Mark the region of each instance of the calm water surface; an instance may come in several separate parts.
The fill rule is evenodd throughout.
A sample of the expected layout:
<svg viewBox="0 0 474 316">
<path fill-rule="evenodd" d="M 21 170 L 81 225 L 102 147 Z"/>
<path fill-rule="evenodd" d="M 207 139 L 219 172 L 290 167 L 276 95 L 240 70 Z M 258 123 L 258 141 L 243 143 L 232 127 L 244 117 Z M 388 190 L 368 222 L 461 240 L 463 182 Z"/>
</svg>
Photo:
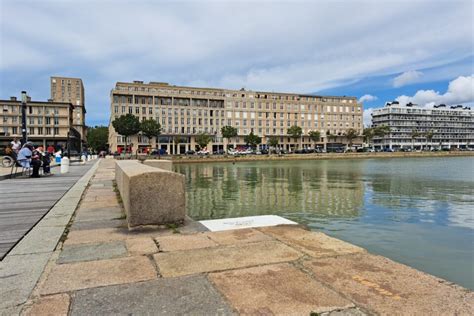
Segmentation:
<svg viewBox="0 0 474 316">
<path fill-rule="evenodd" d="M 363 247 L 374 253 L 379 254 L 473 289 L 474 283 L 474 157 L 454 157 L 450 158 L 420 158 L 349 160 L 327 160 L 241 163 L 184 164 L 175 166 L 177 171 L 186 175 L 188 215 L 197 220 L 269 214 L 279 215 L 307 225 L 313 230 L 320 230 L 330 235 Z"/>
</svg>

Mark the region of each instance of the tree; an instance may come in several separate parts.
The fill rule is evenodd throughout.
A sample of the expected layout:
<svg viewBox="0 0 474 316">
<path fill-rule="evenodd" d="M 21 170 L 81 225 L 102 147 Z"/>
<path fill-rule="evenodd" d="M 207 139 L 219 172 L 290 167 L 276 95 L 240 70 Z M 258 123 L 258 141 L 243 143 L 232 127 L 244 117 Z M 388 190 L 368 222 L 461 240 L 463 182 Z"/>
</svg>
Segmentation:
<svg viewBox="0 0 474 316">
<path fill-rule="evenodd" d="M 251 148 L 255 149 L 256 146 L 261 143 L 261 137 L 260 137 L 252 132 L 250 134 L 244 137 L 244 139 L 245 143 L 251 147 Z"/>
<path fill-rule="evenodd" d="M 87 140 L 88 146 L 94 150 L 95 152 L 99 152 L 103 150 L 107 151 L 108 147 L 108 127 L 102 126 L 96 126 L 93 128 L 88 128 L 87 135 Z"/>
<path fill-rule="evenodd" d="M 287 134 L 289 135 L 296 140 L 300 139 L 302 134 L 302 128 L 296 125 L 294 125 L 289 128 L 288 127 Z"/>
<path fill-rule="evenodd" d="M 364 128 L 363 132 L 364 140 L 366 143 L 370 145 L 374 136 L 374 128 Z"/>
<path fill-rule="evenodd" d="M 158 143 L 158 137 L 161 133 L 161 126 L 157 121 L 152 118 L 148 119 L 146 119 L 141 122 L 140 127 L 142 134 L 146 136 L 149 140 L 150 147 L 151 147 L 152 137 L 156 137 Z"/>
<path fill-rule="evenodd" d="M 414 140 L 420 136 L 420 134 L 417 130 L 413 129 L 410 136 L 411 136 L 412 144 L 412 151 L 414 148 Z"/>
<path fill-rule="evenodd" d="M 268 141 L 268 144 L 269 146 L 274 148 L 278 146 L 279 142 L 279 141 L 278 137 L 275 136 L 271 136 Z"/>
<path fill-rule="evenodd" d="M 345 132 L 345 136 L 348 140 L 349 142 L 349 148 L 351 148 L 353 143 L 353 139 L 357 138 L 359 135 L 358 131 L 352 128 L 350 128 Z"/>
<path fill-rule="evenodd" d="M 131 114 L 126 114 L 114 119 L 115 120 L 111 123 L 117 133 L 120 135 L 125 136 L 125 152 L 127 152 L 127 137 L 137 134 L 140 130 L 140 123 L 138 118 Z"/>
<path fill-rule="evenodd" d="M 315 142 L 315 143 L 320 141 L 321 133 L 318 131 L 310 131 L 308 134 L 311 140 L 311 141 Z"/>
<path fill-rule="evenodd" d="M 425 136 L 428 143 L 429 141 L 430 145 L 430 150 L 431 148 L 431 144 L 432 140 L 434 136 L 434 132 L 431 130 L 427 132 L 426 131 Z"/>
<path fill-rule="evenodd" d="M 211 140 L 212 137 L 206 133 L 202 132 L 196 136 L 195 140 L 198 145 L 200 149 L 200 150 L 204 149 Z"/>
<path fill-rule="evenodd" d="M 386 134 L 390 133 L 390 127 L 386 125 L 381 125 L 374 128 L 374 135 L 382 139 L 382 142 Z M 383 147 L 383 144 L 382 145 Z"/>
<path fill-rule="evenodd" d="M 231 138 L 236 137 L 238 134 L 238 129 L 231 126 L 225 126 L 221 128 L 221 132 L 224 138 L 226 138 L 228 141 L 229 142 Z"/>
</svg>

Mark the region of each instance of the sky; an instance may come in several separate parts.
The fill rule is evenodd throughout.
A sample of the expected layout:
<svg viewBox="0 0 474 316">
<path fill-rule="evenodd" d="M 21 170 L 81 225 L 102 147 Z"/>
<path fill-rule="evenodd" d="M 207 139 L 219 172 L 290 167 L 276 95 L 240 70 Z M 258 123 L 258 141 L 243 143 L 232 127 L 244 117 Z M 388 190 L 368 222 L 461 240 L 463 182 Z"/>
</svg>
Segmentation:
<svg viewBox="0 0 474 316">
<path fill-rule="evenodd" d="M 36 101 L 50 98 L 49 76 L 77 77 L 83 79 L 86 95 L 87 125 L 108 125 L 110 112 L 110 91 L 118 81 L 130 82 L 135 80 L 167 82 L 176 85 L 287 92 L 323 95 L 356 96 L 364 105 L 364 124 L 369 125 L 372 108 L 382 107 L 387 101 L 411 102 L 426 106 L 437 104 L 474 104 L 474 1 L 450 0 L 347 1 L 337 0 L 297 1 L 207 1 L 42 0 L 0 0 L 0 99 L 18 96 L 23 89 Z"/>
</svg>

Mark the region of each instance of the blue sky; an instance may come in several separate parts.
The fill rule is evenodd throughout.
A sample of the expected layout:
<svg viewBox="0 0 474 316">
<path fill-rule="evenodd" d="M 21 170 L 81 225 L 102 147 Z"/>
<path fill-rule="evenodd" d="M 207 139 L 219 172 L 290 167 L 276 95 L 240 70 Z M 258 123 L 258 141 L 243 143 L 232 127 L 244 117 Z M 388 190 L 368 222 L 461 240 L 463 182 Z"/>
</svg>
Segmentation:
<svg viewBox="0 0 474 316">
<path fill-rule="evenodd" d="M 26 90 L 35 100 L 46 100 L 49 96 L 49 77 L 55 75 L 82 78 L 86 86 L 87 125 L 109 124 L 109 93 L 117 81 L 163 81 L 171 84 L 289 92 L 356 96 L 364 101 L 366 124 L 372 108 L 382 106 L 387 101 L 413 102 L 429 106 L 436 103 L 470 104 L 474 102 L 474 60 L 473 2 L 469 0 L 327 1 L 149 1 L 69 0 L 0 0 L 0 98 L 4 99 Z"/>
</svg>

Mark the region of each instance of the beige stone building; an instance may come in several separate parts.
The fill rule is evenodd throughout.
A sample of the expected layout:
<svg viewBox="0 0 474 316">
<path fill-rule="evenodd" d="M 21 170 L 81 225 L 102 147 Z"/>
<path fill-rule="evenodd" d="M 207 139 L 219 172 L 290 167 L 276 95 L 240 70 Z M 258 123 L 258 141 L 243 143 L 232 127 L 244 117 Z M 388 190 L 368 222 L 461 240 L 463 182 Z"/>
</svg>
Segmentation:
<svg viewBox="0 0 474 316">
<path fill-rule="evenodd" d="M 51 99 L 55 102 L 64 102 L 74 104 L 73 123 L 73 127 L 80 133 L 82 138 L 85 138 L 87 128 L 85 122 L 86 113 L 84 88 L 82 80 L 78 78 L 58 77 L 50 77 Z"/>
<path fill-rule="evenodd" d="M 65 148 L 68 140 L 68 132 L 71 147 L 77 149 L 77 142 L 80 141 L 80 135 L 72 126 L 74 106 L 71 103 L 47 101 L 49 102 L 33 101 L 29 97 L 26 109 L 26 121 L 28 141 L 32 141 L 36 145 L 42 145 L 45 147 L 51 144 Z M 0 140 L 1 146 L 4 147 L 15 138 L 22 139 L 22 118 L 21 101 L 15 97 L 11 97 L 10 100 L 0 100 L 1 117 Z"/>
<path fill-rule="evenodd" d="M 151 147 L 165 149 L 171 154 L 178 154 L 196 148 L 195 136 L 202 131 L 214 136 L 207 148 L 210 152 L 226 148 L 228 140 L 222 138 L 221 127 L 229 125 L 238 129 L 238 137 L 229 141 L 231 145 L 245 146 L 244 137 L 251 132 L 262 137 L 261 147 L 265 147 L 270 137 L 278 137 L 280 148 L 288 150 L 319 147 L 343 148 L 348 140 L 343 136 L 348 129 L 353 128 L 361 134 L 363 128 L 362 119 L 363 109 L 355 97 L 322 96 L 242 90 L 235 90 L 176 86 L 158 82 L 143 83 L 142 81 L 118 82 L 111 92 L 111 115 L 109 127 L 109 142 L 111 151 L 122 151 L 126 140 L 115 132 L 111 123 L 117 117 L 130 113 L 141 119 L 154 118 L 162 125 L 162 134 L 156 143 L 156 139 L 151 139 Z M 144 135 L 131 136 L 127 143 L 131 145 L 133 151 L 142 151 L 149 146 L 149 141 Z M 299 139 L 289 137 L 286 130 L 293 125 L 301 126 L 304 135 Z M 321 139 L 315 143 L 309 138 L 308 133 L 313 130 L 321 131 Z M 352 142 L 357 145 L 362 144 L 362 138 L 357 138 Z M 335 136 L 327 137 L 328 131 Z"/>
</svg>

